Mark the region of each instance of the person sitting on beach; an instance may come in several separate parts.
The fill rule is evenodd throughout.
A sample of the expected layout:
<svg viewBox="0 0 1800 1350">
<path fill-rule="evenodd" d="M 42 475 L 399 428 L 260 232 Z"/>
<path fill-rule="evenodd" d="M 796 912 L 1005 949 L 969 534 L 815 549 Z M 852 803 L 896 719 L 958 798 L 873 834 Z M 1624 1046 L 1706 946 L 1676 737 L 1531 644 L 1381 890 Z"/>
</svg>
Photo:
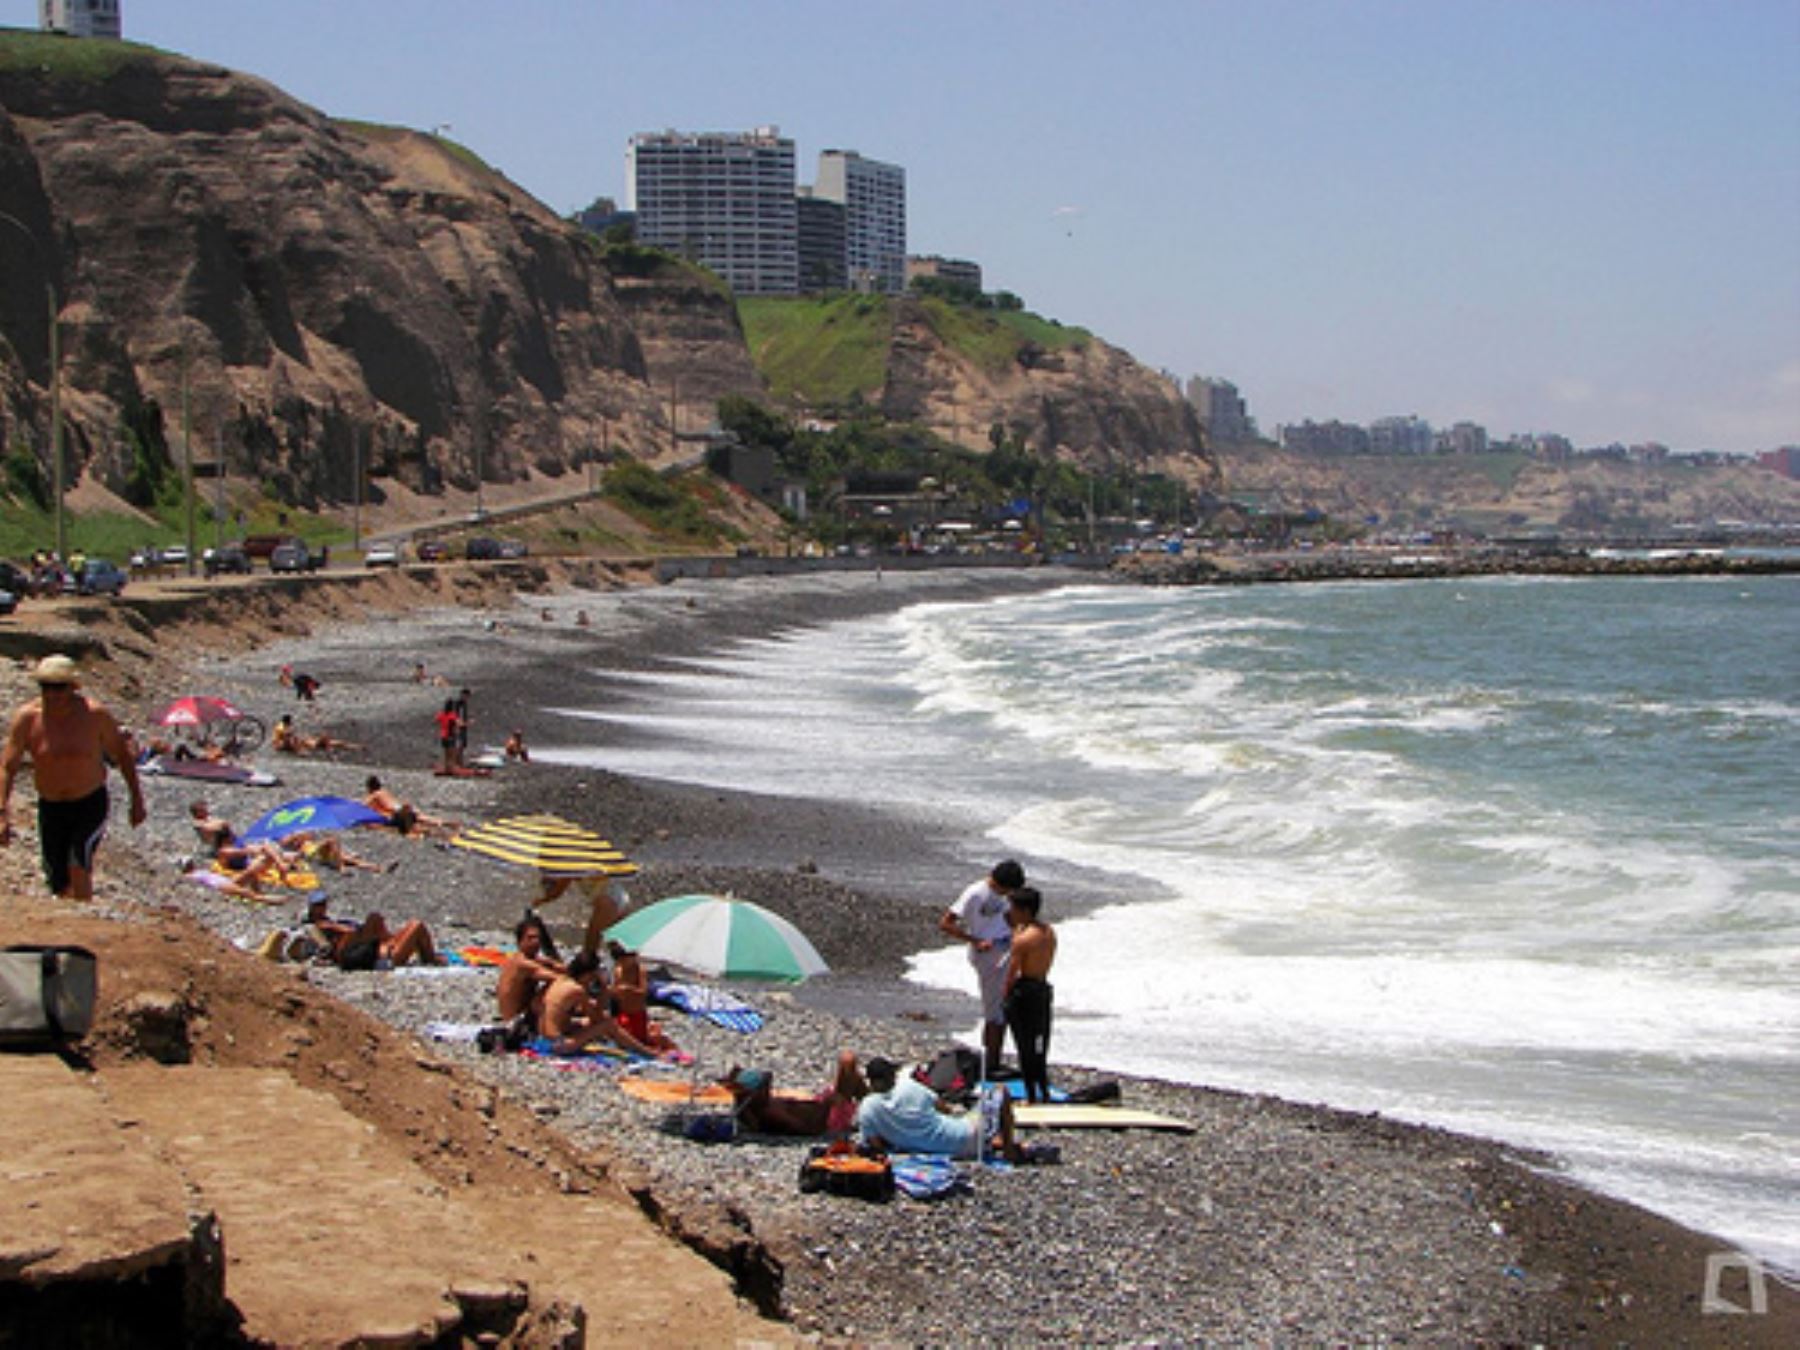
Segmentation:
<svg viewBox="0 0 1800 1350">
<path fill-rule="evenodd" d="M 558 977 L 566 973 L 566 966 L 557 958 L 555 945 L 541 916 L 529 913 L 515 928 L 516 951 L 508 955 L 501 968 L 496 991 L 500 1020 L 509 1022 L 522 1014 L 529 1014 L 534 1025 L 541 1021 L 545 993 Z"/>
<path fill-rule="evenodd" d="M 262 890 L 261 878 L 267 870 L 265 865 L 237 871 L 219 871 L 202 858 L 189 857 L 182 860 L 182 873 L 184 879 L 204 886 L 230 898 L 251 901 L 266 901 L 272 898 Z"/>
<path fill-rule="evenodd" d="M 359 870 L 378 873 L 392 870 L 394 864 L 385 866 L 354 854 L 335 835 L 300 832 L 288 837 L 287 842 L 297 848 L 302 858 L 334 871 Z"/>
<path fill-rule="evenodd" d="M 869 1086 L 852 1051 L 840 1052 L 834 1081 L 818 1093 L 810 1096 L 773 1091 L 772 1074 L 764 1070 L 747 1070 L 735 1067 L 719 1082 L 733 1092 L 737 1118 L 747 1129 L 762 1134 L 805 1137 L 847 1137 L 855 1126 L 859 1102 L 869 1093 Z"/>
<path fill-rule="evenodd" d="M 415 961 L 422 965 L 443 965 L 445 960 L 437 953 L 430 932 L 421 920 L 409 920 L 397 930 L 389 930 L 382 914 L 373 911 L 360 924 L 331 917 L 326 910 L 327 896 L 315 895 L 308 904 L 306 923 L 308 928 L 336 966 L 345 970 L 374 970 L 400 967 Z"/>
<path fill-rule="evenodd" d="M 503 757 L 510 762 L 528 763 L 531 757 L 525 743 L 522 729 L 514 728 L 503 745 Z"/>
<path fill-rule="evenodd" d="M 984 1092 L 978 1108 L 966 1114 L 952 1114 L 930 1087 L 910 1076 L 900 1079 L 897 1065 L 883 1057 L 869 1060 L 864 1072 L 871 1090 L 858 1107 L 856 1123 L 862 1143 L 897 1153 L 920 1153 L 960 1158 L 977 1158 L 987 1146 L 996 1148 L 1001 1157 L 1017 1159 L 1011 1102 L 996 1088 Z"/>
<path fill-rule="evenodd" d="M 621 1027 L 634 1038 L 661 1054 L 675 1052 L 679 1048 L 648 1015 L 648 980 L 637 953 L 616 942 L 609 942 L 606 949 L 613 962 L 613 973 L 609 988 L 613 1014 Z"/>
<path fill-rule="evenodd" d="M 272 871 L 281 877 L 299 861 L 275 843 L 264 841 L 249 846 L 241 842 L 229 822 L 211 814 L 208 802 L 196 798 L 189 807 L 191 821 L 202 846 L 203 856 L 234 872 L 243 873 L 252 869 L 260 876 Z"/>
<path fill-rule="evenodd" d="M 271 735 L 272 747 L 279 752 L 298 755 L 316 752 L 345 751 L 361 751 L 364 745 L 343 740 L 325 732 L 310 736 L 300 733 L 294 725 L 291 714 L 283 714 L 277 721 Z"/>
<path fill-rule="evenodd" d="M 383 817 L 386 823 L 402 835 L 412 834 L 415 830 L 427 834 L 451 834 L 458 828 L 455 823 L 421 813 L 409 802 L 402 801 L 384 787 L 378 776 L 370 775 L 366 780 L 363 804 Z"/>
<path fill-rule="evenodd" d="M 222 762 L 226 757 L 224 747 L 206 743 L 196 748 L 184 741 L 174 741 L 159 735 L 152 735 L 144 743 L 137 757 L 139 763 L 143 764 L 153 759 L 167 757 L 180 762 L 192 761 L 197 759 L 212 762 Z"/>
<path fill-rule="evenodd" d="M 543 1011 L 539 1021 L 539 1033 L 553 1042 L 555 1051 L 560 1054 L 572 1053 L 595 1041 L 608 1040 L 629 1051 L 654 1058 L 655 1052 L 627 1032 L 609 1015 L 601 998 L 605 987 L 594 988 L 600 961 L 594 954 L 583 951 L 571 959 L 565 972 L 557 977 L 545 993 Z"/>
</svg>

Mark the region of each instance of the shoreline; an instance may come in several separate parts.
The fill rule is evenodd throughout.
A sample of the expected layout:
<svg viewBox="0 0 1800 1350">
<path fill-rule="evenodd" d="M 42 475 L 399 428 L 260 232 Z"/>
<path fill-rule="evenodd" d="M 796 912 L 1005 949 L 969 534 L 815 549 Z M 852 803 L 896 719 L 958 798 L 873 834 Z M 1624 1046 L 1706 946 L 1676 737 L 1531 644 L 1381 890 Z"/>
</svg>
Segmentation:
<svg viewBox="0 0 1800 1350">
<path fill-rule="evenodd" d="M 1725 1244 L 1519 1163 L 1510 1146 L 1370 1116 L 1218 1090 L 1123 1077 L 1127 1102 L 1195 1119 L 1197 1136 L 1063 1134 L 1064 1166 L 977 1177 L 977 1194 L 942 1206 L 863 1207 L 794 1193 L 795 1141 L 754 1140 L 721 1152 L 663 1138 L 650 1115 L 602 1084 L 444 1046 L 434 1052 L 554 1113 L 573 1139 L 618 1153 L 649 1173 L 659 1207 L 736 1209 L 785 1268 L 785 1296 L 801 1330 L 860 1339 L 1369 1339 L 1649 1338 L 1677 1318 L 1701 1341 L 1800 1328 L 1792 1297 L 1774 1292 L 1767 1318 L 1699 1318 L 1705 1255 Z M 906 954 L 930 943 L 947 876 L 969 877 L 968 860 L 908 824 L 851 808 L 625 779 L 602 771 L 536 764 L 478 780 L 437 780 L 428 773 L 430 696 L 407 676 L 415 659 L 475 689 L 476 742 L 500 739 L 510 721 L 543 744 L 548 691 L 595 666 L 640 671 L 682 661 L 730 640 L 896 608 L 913 600 L 968 599 L 1094 578 L 1037 571 L 940 580 L 723 583 L 604 595 L 577 589 L 524 597 L 481 615 L 442 609 L 376 622 L 349 619 L 236 658 L 191 661 L 209 690 L 238 694 L 260 713 L 294 706 L 272 677 L 279 664 L 300 655 L 326 685 L 301 722 L 369 745 L 336 761 L 282 761 L 283 788 L 211 794 L 236 822 L 314 786 L 351 795 L 370 770 L 429 811 L 471 818 L 518 809 L 556 809 L 601 828 L 646 869 L 639 895 L 735 888 L 796 919 L 841 975 L 793 993 L 750 994 L 770 1015 L 770 1028 L 747 1043 L 686 1026 L 670 1028 L 712 1070 L 740 1060 L 773 1066 L 783 1086 L 811 1086 L 840 1046 L 915 1058 L 952 1039 L 954 1007 L 892 977 Z M 471 858 L 396 842 L 404 862 L 393 876 L 356 876 L 333 890 L 334 905 L 424 918 L 450 940 L 505 931 L 528 888 L 523 878 Z M 313 982 L 415 1034 L 430 1015 L 481 1019 L 492 981 L 317 973 Z M 1000 1258 L 1007 1236 L 1033 1235 L 1048 1269 L 1021 1272 L 978 1309 L 935 1312 L 926 1272 L 962 1268 L 972 1244 Z M 182 785 L 151 785 L 152 826 L 130 845 L 155 865 L 183 844 Z M 271 916 L 202 897 L 176 901 L 227 937 L 251 937 Z M 868 1008 L 868 992 L 897 984 L 892 1006 Z M 515 719 L 492 712 L 504 688 L 521 710 Z M 1058 1067 L 1059 1082 L 1089 1082 L 1097 1071 Z M 572 627 L 583 606 L 596 616 L 591 630 Z M 574 915 L 546 914 L 565 936 Z"/>
</svg>

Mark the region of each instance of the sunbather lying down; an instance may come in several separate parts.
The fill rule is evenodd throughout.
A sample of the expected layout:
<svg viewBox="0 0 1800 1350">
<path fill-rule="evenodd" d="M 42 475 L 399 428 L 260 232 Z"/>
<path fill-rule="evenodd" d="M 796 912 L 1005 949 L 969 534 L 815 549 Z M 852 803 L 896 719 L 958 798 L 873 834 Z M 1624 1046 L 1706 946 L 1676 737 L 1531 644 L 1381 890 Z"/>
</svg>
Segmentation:
<svg viewBox="0 0 1800 1350">
<path fill-rule="evenodd" d="M 870 1091 L 854 1053 L 847 1051 L 840 1053 L 833 1083 L 815 1094 L 774 1091 L 769 1071 L 735 1067 L 719 1082 L 733 1092 L 738 1120 L 748 1129 L 763 1134 L 795 1136 L 847 1136 L 854 1127 L 858 1102 Z"/>
<path fill-rule="evenodd" d="M 343 751 L 356 751 L 366 748 L 361 744 L 337 738 L 327 732 L 321 732 L 316 735 L 306 735 L 299 732 L 293 723 L 291 715 L 285 713 L 277 722 L 271 734 L 272 748 L 278 752 L 298 755 L 316 752 Z"/>
</svg>

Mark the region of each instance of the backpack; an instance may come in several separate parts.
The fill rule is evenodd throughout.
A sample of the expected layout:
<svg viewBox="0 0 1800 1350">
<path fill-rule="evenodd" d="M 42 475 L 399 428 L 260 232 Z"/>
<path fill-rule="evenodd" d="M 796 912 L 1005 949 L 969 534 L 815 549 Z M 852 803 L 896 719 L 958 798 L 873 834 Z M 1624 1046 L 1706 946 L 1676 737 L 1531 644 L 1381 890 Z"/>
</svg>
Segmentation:
<svg viewBox="0 0 1800 1350">
<path fill-rule="evenodd" d="M 885 1155 L 871 1156 L 850 1150 L 845 1144 L 815 1146 L 800 1167 L 798 1188 L 804 1193 L 821 1193 L 846 1196 L 882 1203 L 891 1199 L 895 1191 L 895 1180 L 892 1165 Z"/>
<path fill-rule="evenodd" d="M 14 945 L 0 952 L 0 1046 L 48 1048 L 80 1039 L 91 1029 L 97 998 L 97 959 L 91 950 L 77 946 Z"/>
<path fill-rule="evenodd" d="M 973 1092 L 981 1081 L 981 1056 L 976 1052 L 960 1045 L 939 1051 L 929 1065 L 917 1077 L 940 1096 Z"/>
</svg>

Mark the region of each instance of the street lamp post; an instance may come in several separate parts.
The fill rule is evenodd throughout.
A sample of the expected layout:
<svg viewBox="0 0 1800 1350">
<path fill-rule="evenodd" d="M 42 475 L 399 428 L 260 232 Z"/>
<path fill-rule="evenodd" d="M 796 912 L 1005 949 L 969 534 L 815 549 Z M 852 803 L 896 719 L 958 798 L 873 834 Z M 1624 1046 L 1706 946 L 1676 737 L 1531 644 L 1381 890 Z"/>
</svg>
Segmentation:
<svg viewBox="0 0 1800 1350">
<path fill-rule="evenodd" d="M 64 505 L 65 488 L 61 430 L 60 391 L 59 306 L 48 254 L 39 246 L 35 237 L 23 222 L 6 212 L 0 212 L 0 220 L 18 229 L 37 253 L 44 266 L 48 325 L 48 376 L 51 411 L 50 454 L 52 466 L 55 549 L 59 562 L 68 557 Z"/>
</svg>

